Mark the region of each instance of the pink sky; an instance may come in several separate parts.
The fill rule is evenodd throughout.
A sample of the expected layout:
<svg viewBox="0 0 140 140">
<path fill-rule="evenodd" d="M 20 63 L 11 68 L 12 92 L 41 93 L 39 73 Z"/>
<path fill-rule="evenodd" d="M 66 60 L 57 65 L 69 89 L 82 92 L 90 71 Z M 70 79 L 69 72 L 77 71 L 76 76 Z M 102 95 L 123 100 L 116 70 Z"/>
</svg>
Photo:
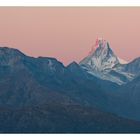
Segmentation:
<svg viewBox="0 0 140 140">
<path fill-rule="evenodd" d="M 0 46 L 6 46 L 19 49 L 23 52 L 28 55 L 35 56 L 45 56 L 54 57 L 63 62 L 67 64 L 73 61 L 73 60 L 78 62 L 84 57 L 88 54 L 97 37 L 102 37 L 109 41 L 111 47 L 118 56 L 126 60 L 131 60 L 136 57 L 140 56 L 140 8 L 118 8 L 114 7 L 110 8 L 106 7 L 107 8 L 99 7 L 98 8 L 92 7 L 88 8 L 80 7 L 82 8 L 74 7 L 76 8 L 64 7 L 56 7 L 46 7 L 42 8 L 36 7 L 32 8 L 18 7 L 19 8 L 14 7 L 12 8 L 0 7 Z"/>
</svg>

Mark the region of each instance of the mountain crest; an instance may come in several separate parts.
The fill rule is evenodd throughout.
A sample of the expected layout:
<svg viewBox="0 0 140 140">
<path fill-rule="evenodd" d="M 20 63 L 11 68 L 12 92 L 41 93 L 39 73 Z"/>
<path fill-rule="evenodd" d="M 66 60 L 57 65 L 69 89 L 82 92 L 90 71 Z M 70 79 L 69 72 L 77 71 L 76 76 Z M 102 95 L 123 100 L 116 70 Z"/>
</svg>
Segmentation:
<svg viewBox="0 0 140 140">
<path fill-rule="evenodd" d="M 94 45 L 92 47 L 90 53 L 89 51 L 89 55 L 95 52 L 96 49 L 100 47 L 100 48 L 104 49 L 103 48 L 105 49 L 107 46 L 107 49 L 109 45 L 107 41 L 102 38 L 97 38 Z"/>
<path fill-rule="evenodd" d="M 117 57 L 110 47 L 109 43 L 105 40 L 101 38 L 98 38 L 96 41 L 94 46 L 95 50 L 92 49 L 92 52 L 79 63 L 81 67 L 89 73 L 93 75 L 102 79 L 112 81 L 117 83 L 122 84 L 122 81 L 119 79 L 121 78 L 117 76 L 115 76 L 119 74 L 113 71 L 121 64 L 122 60 Z M 122 78 L 122 75 L 121 77 Z"/>
<path fill-rule="evenodd" d="M 18 56 L 25 56 L 25 54 L 24 54 L 20 51 L 18 49 L 6 47 L 0 47 L 0 56 L 5 55 Z"/>
<path fill-rule="evenodd" d="M 102 48 L 106 47 L 107 43 L 108 43 L 105 39 L 101 38 L 97 38 L 96 41 L 95 45 L 99 47 L 104 47 Z"/>
<path fill-rule="evenodd" d="M 128 63 L 128 62 L 120 58 L 116 55 L 115 54 L 110 47 L 109 43 L 105 40 L 102 38 L 98 38 L 92 48 L 92 50 L 88 56 L 86 57 L 79 63 L 82 68 L 89 73 L 97 77 L 102 79 L 111 81 L 121 85 L 122 84 L 123 84 L 130 81 L 135 78 L 135 76 L 139 75 L 140 63 L 139 58 L 137 61 L 137 59 L 133 61 Z"/>
<path fill-rule="evenodd" d="M 96 50 L 91 52 L 88 56 L 81 61 L 80 64 L 81 65 L 85 67 L 87 67 L 91 69 L 94 69 L 96 71 L 100 71 L 107 70 L 113 67 L 117 64 L 119 63 L 119 62 L 116 55 L 113 52 L 109 46 L 109 43 L 105 40 L 101 38 L 98 38 L 96 41 L 94 46 L 96 47 Z"/>
<path fill-rule="evenodd" d="M 21 63 L 21 59 L 22 61 L 25 57 L 25 55 L 23 53 L 16 49 L 12 48 L 4 47 L 0 47 L 0 65 L 4 65 L 8 66 L 6 65 L 12 66 L 16 64 L 20 64 Z"/>
</svg>

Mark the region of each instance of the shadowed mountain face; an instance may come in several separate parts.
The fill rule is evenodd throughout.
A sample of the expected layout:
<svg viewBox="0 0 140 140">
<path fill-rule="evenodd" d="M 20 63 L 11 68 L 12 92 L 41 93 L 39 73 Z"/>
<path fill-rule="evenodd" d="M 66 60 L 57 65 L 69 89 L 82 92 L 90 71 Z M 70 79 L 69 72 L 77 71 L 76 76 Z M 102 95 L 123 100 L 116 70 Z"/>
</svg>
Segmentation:
<svg viewBox="0 0 140 140">
<path fill-rule="evenodd" d="M 140 131 L 140 122 L 122 118 L 117 116 L 100 110 L 96 108 L 92 108 L 76 105 L 70 105 L 50 104 L 43 104 L 45 105 L 25 108 L 18 110 L 11 110 L 5 109 L 0 111 L 0 132 L 3 133 L 139 133 Z"/>
<path fill-rule="evenodd" d="M 140 105 L 140 76 L 138 76 L 138 77 L 134 79 L 134 80 L 127 84 L 122 86 L 123 87 L 120 87 L 117 93 L 119 97 L 120 96 L 122 98 L 124 98 L 130 102 L 131 102 L 135 105 L 133 106 L 135 114 L 137 114 L 136 117 L 137 118 L 139 118 L 140 114 L 139 110 L 138 112 Z"/>
<path fill-rule="evenodd" d="M 61 84 L 63 84 L 56 80 L 60 78 L 62 73 L 63 75 L 64 66 L 55 59 L 43 58 L 32 58 L 24 55 L 18 51 L 16 50 L 6 48 L 2 48 L 1 52 L 0 67 L 0 91 L 1 89 L 0 96 L 0 102 L 1 106 L 8 107 L 20 108 L 20 107 L 32 105 L 49 102 L 50 100 L 48 99 L 52 98 L 51 102 L 60 102 L 59 98 L 60 96 L 59 94 L 50 88 L 52 82 L 55 88 L 58 82 L 61 86 Z M 68 98 L 62 95 L 63 97 L 61 98 L 66 98 L 68 104 Z M 63 83 L 63 81 L 65 79 L 61 79 Z M 49 86 L 44 86 L 47 85 Z M 57 97 L 58 94 L 58 99 Z M 60 100 L 63 101 L 62 99 Z"/>
<path fill-rule="evenodd" d="M 0 125 L 0 132 L 49 132 L 65 132 L 69 133 L 74 132 L 134 132 L 140 132 L 140 122 L 135 120 L 140 120 L 139 100 L 134 98 L 139 98 L 138 90 L 139 92 L 139 77 L 135 76 L 137 78 L 130 82 L 123 74 L 127 84 L 122 86 L 108 80 L 103 79 L 86 71 L 84 67 L 74 62 L 73 62 L 66 67 L 60 62 L 55 59 L 56 58 L 40 57 L 36 58 L 27 56 L 15 49 L 4 47 L 0 49 L 0 119 L 2 123 Z M 113 61 L 114 65 L 113 68 L 116 66 L 119 67 L 122 65 L 107 44 L 108 52 L 104 50 L 105 56 L 111 57 L 111 53 L 114 57 Z M 139 67 L 137 59 L 133 64 L 136 63 L 137 68 L 135 70 L 131 68 L 130 63 L 122 66 L 124 71 L 128 70 L 131 73 L 138 73 Z M 108 59 L 104 59 L 108 64 L 106 70 L 111 69 L 110 62 L 110 58 Z M 122 75 L 113 69 L 108 73 L 115 72 L 115 77 Z M 128 97 L 126 88 L 129 90 Z M 131 94 L 137 95 L 135 97 Z"/>
<path fill-rule="evenodd" d="M 26 56 L 17 50 L 5 48 L 1 48 L 0 71 L 0 91 L 1 89 L 0 98 L 0 102 L 1 106 L 18 108 L 33 105 L 40 104 L 48 102 L 56 102 L 56 103 L 60 102 L 68 104 L 70 102 L 75 102 L 75 104 L 79 103 L 85 104 L 86 102 L 91 105 L 96 98 L 100 98 L 100 95 L 105 96 L 104 91 L 108 89 L 112 90 L 118 87 L 117 85 L 112 83 L 97 79 L 96 77 L 91 76 L 82 69 L 79 65 L 75 63 L 71 64 L 67 67 L 64 67 L 62 63 L 58 62 L 55 58 L 42 58 L 44 57 L 35 58 Z M 105 100 L 105 97 L 101 99 Z"/>
</svg>

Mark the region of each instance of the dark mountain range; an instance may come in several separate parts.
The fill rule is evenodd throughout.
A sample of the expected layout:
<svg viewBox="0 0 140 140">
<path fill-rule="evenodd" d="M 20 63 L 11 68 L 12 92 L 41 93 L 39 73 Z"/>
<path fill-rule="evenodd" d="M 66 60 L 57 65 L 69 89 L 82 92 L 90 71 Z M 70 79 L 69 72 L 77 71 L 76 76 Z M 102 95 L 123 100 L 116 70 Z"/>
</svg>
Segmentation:
<svg viewBox="0 0 140 140">
<path fill-rule="evenodd" d="M 139 63 L 139 58 L 127 64 L 121 64 L 120 61 L 109 47 L 109 45 L 104 42 L 104 46 L 108 49 L 104 49 L 101 40 L 96 51 L 97 53 L 90 54 L 90 56 L 79 64 L 73 62 L 67 66 L 65 66 L 60 62 L 54 58 L 44 57 L 40 57 L 36 58 L 27 56 L 18 50 L 6 47 L 1 47 L 0 50 L 0 118 L 1 122 L 0 127 L 0 133 L 8 132 L 12 133 L 21 132 L 27 132 L 58 133 L 78 133 L 82 132 L 89 133 L 101 133 L 105 132 L 109 133 L 122 132 L 140 132 L 140 125 L 139 96 Z M 107 76 L 108 75 L 113 75 L 117 81 L 113 81 L 102 77 Z M 99 68 L 96 62 L 100 63 L 100 70 Z M 102 59 L 101 63 L 98 61 L 100 57 Z M 117 83 L 118 79 L 122 82 Z M 88 65 L 92 64 L 93 68 Z M 97 76 L 94 70 L 96 70 Z M 101 55 L 105 56 L 102 58 Z"/>
</svg>

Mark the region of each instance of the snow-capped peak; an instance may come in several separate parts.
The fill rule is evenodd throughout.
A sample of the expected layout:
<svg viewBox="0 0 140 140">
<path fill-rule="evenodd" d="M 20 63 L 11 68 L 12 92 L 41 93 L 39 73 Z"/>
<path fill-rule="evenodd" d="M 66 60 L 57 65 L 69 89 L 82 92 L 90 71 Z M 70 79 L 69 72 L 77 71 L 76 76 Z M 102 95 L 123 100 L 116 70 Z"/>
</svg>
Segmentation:
<svg viewBox="0 0 140 140">
<path fill-rule="evenodd" d="M 135 76 L 139 74 L 139 70 L 140 66 L 135 63 L 137 62 L 133 61 L 130 63 L 122 59 L 115 55 L 115 54 L 110 47 L 109 43 L 105 40 L 102 38 L 98 38 L 93 46 L 91 51 L 87 57 L 86 57 L 79 63 L 81 67 L 82 68 L 90 74 L 95 76 L 101 79 L 108 80 L 116 83 L 120 85 L 123 84 L 128 83 L 126 82 L 130 81 L 135 78 Z M 139 64 L 139 61 L 138 62 Z"/>
<path fill-rule="evenodd" d="M 119 64 L 126 63 L 125 61 L 117 57 L 114 53 L 110 47 L 108 42 L 102 38 L 98 38 L 96 41 L 94 46 L 95 50 L 92 49 L 92 50 L 88 56 L 83 59 L 80 63 L 80 66 L 89 73 L 102 79 L 109 80 L 121 84 L 122 81 L 117 77 L 110 74 L 111 71 L 115 69 Z"/>
<path fill-rule="evenodd" d="M 92 53 L 99 47 L 105 48 L 106 47 L 108 42 L 102 38 L 97 38 L 94 45 L 92 47 L 91 52 L 90 50 L 89 55 Z"/>
<path fill-rule="evenodd" d="M 93 69 L 97 71 L 100 71 L 107 70 L 113 67 L 118 63 L 119 63 L 119 62 L 116 55 L 113 52 L 109 46 L 109 43 L 105 40 L 101 38 L 99 40 L 99 37 L 96 41 L 94 46 L 96 46 L 96 50 L 91 52 L 89 55 L 80 62 L 80 65 L 86 67 L 91 67 L 89 68 Z"/>
</svg>

